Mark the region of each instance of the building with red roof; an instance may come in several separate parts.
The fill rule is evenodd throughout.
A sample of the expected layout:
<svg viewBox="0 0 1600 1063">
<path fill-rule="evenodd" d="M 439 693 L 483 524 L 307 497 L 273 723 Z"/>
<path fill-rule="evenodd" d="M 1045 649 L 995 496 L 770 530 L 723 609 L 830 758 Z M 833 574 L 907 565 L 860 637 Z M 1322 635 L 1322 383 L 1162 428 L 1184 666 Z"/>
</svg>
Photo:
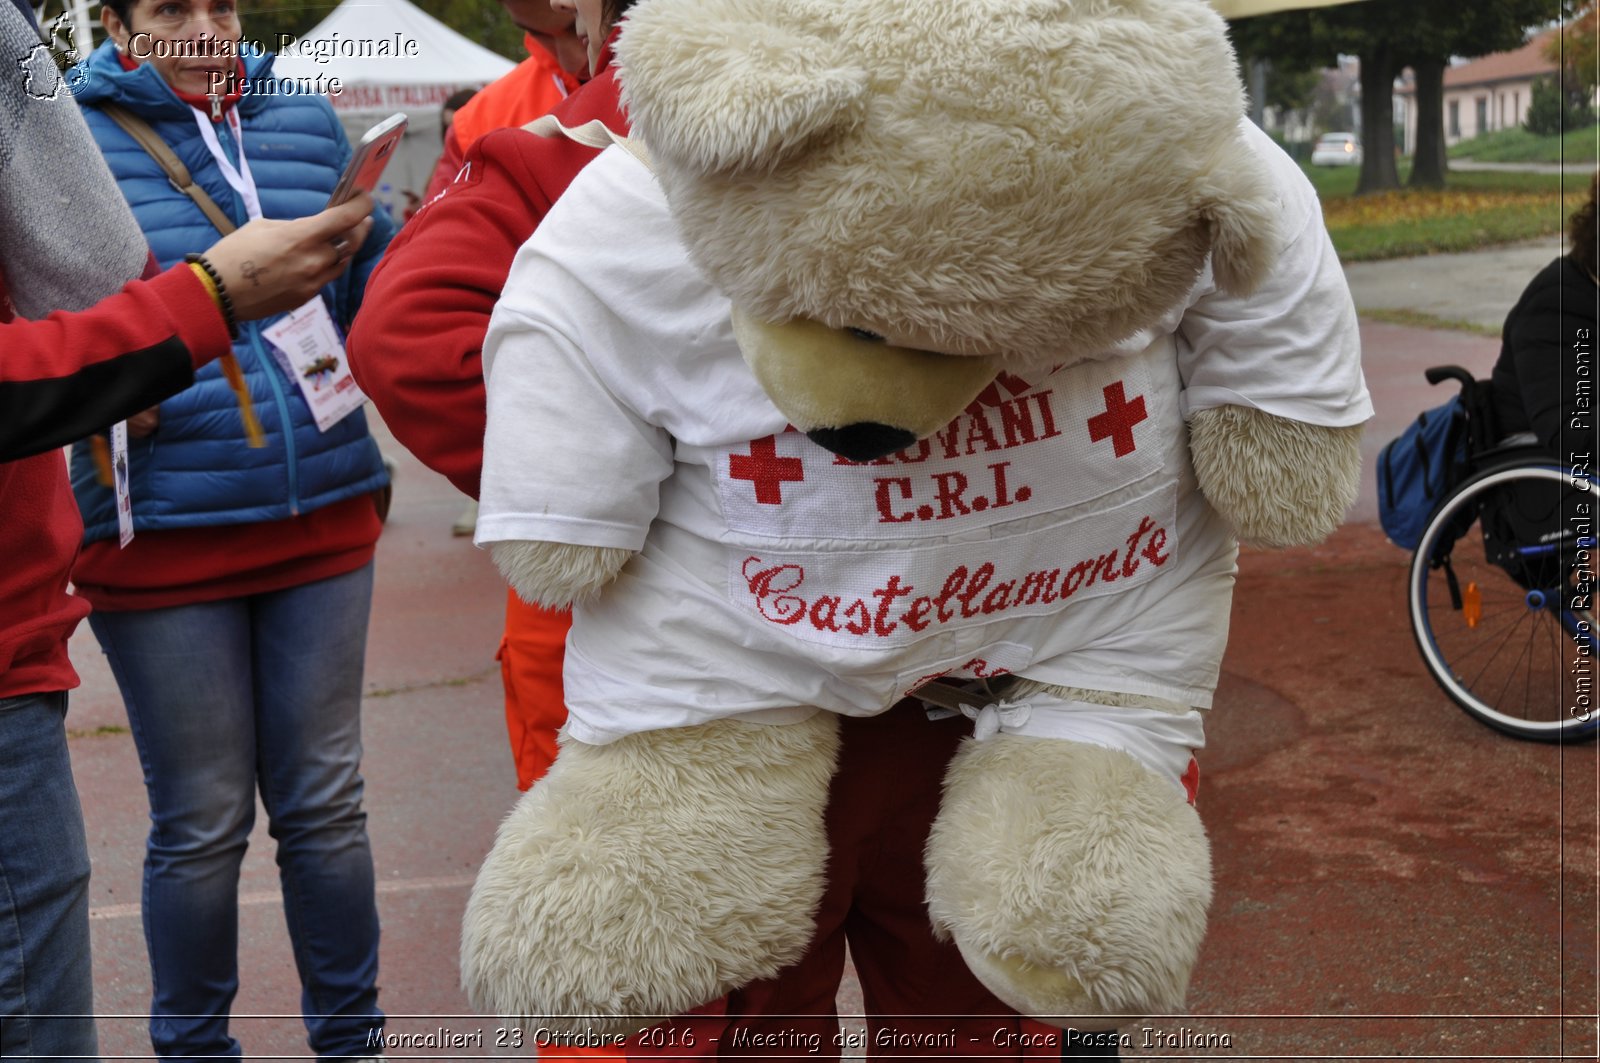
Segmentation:
<svg viewBox="0 0 1600 1063">
<path fill-rule="evenodd" d="M 1525 121 L 1531 101 L 1533 83 L 1540 78 L 1555 75 L 1559 67 L 1544 52 L 1558 31 L 1552 29 L 1534 35 L 1527 43 L 1514 50 L 1488 55 L 1445 69 L 1443 89 L 1444 129 L 1447 146 L 1492 131 L 1519 126 Z M 1404 141 L 1408 151 L 1416 141 L 1416 93 L 1408 71 L 1403 87 L 1396 87 L 1396 99 L 1404 116 Z"/>
</svg>

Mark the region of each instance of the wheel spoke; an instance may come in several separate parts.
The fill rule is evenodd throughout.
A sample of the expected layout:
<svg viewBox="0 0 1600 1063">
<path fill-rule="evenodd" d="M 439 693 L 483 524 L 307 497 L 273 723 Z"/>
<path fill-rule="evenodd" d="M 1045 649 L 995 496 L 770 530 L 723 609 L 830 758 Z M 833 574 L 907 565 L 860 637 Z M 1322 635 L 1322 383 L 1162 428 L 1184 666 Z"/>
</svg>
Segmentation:
<svg viewBox="0 0 1600 1063">
<path fill-rule="evenodd" d="M 1523 625 L 1523 621 L 1519 620 L 1512 627 L 1503 641 L 1469 685 L 1474 688 L 1478 687 L 1478 682 L 1504 649 L 1510 645 L 1514 636 Z M 1508 671 L 1506 681 L 1502 686 L 1498 696 L 1495 700 L 1496 705 L 1501 703 L 1510 684 L 1515 675 L 1514 671 Z M 1522 649 L 1513 665 L 1512 669 L 1527 656 L 1530 639 L 1522 642 Z"/>
<path fill-rule="evenodd" d="M 1486 724 L 1523 737 L 1548 739 L 1594 733 L 1594 724 L 1567 718 L 1563 700 L 1572 696 L 1566 666 L 1569 653 L 1594 656 L 1593 634 L 1586 639 L 1576 628 L 1577 616 L 1563 611 L 1559 595 L 1537 606 L 1529 595 L 1549 578 L 1538 559 L 1504 568 L 1489 558 L 1527 541 L 1564 514 L 1563 492 L 1571 483 L 1562 471 L 1543 464 L 1497 467 L 1471 478 L 1433 518 L 1413 559 L 1409 595 L 1413 631 L 1430 674 L 1456 703 Z M 1446 570 L 1426 563 L 1465 513 L 1474 521 L 1454 542 L 1449 573 L 1457 588 L 1470 588 L 1475 621 L 1469 626 L 1451 596 Z M 1600 496 L 1592 482 L 1584 488 L 1594 499 Z"/>
<path fill-rule="evenodd" d="M 1480 621 L 1479 627 L 1482 631 L 1477 640 L 1462 647 L 1461 653 L 1468 654 L 1486 647 L 1490 642 L 1508 637 L 1500 634 L 1505 626 L 1504 621 L 1491 627 Z M 1512 628 L 1526 615 L 1526 610 L 1518 610 L 1510 619 Z M 1456 634 L 1460 634 L 1459 629 Z"/>
</svg>

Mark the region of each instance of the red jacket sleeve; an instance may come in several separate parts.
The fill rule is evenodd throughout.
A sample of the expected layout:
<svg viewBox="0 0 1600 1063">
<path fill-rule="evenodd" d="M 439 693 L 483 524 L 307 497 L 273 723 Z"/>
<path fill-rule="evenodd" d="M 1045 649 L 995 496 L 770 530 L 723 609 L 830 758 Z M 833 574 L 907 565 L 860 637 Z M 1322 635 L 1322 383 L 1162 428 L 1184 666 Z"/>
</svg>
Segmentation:
<svg viewBox="0 0 1600 1063">
<path fill-rule="evenodd" d="M 152 405 L 192 384 L 194 370 L 230 350 L 231 342 L 225 324 L 209 293 L 187 265 L 178 265 L 150 279 L 131 282 L 122 291 L 81 312 L 56 312 L 39 321 L 16 320 L 0 286 L 0 462 L 9 462 L 71 443 Z"/>
<path fill-rule="evenodd" d="M 406 224 L 368 281 L 364 302 L 349 333 L 347 346 L 353 373 L 398 440 L 423 462 L 473 498 L 478 495 L 486 414 L 481 350 L 490 317 L 516 253 L 557 198 L 596 151 L 564 138 L 543 138 L 516 128 L 488 133 L 467 150 L 459 177 Z M 567 125 L 579 125 L 597 117 L 619 131 L 627 129 L 620 116 L 614 79 L 608 73 L 592 81 L 553 112 Z"/>
<path fill-rule="evenodd" d="M 442 152 L 422 196 L 423 204 L 428 203 L 443 191 L 452 181 L 460 169 L 462 162 L 462 153 L 453 127 L 445 133 Z"/>
</svg>

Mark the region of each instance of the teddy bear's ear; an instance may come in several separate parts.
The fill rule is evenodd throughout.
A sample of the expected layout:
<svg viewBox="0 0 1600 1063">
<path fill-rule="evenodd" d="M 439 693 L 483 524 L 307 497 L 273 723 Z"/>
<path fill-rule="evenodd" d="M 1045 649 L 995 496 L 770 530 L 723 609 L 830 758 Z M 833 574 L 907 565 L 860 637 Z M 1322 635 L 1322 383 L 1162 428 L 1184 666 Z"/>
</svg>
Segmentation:
<svg viewBox="0 0 1600 1063">
<path fill-rule="evenodd" d="M 616 46 L 622 97 L 633 127 L 657 159 L 697 173 L 717 173 L 773 166 L 823 132 L 854 126 L 864 112 L 869 73 L 848 59 L 837 38 L 824 38 L 809 29 L 825 21 L 778 17 L 762 0 L 646 0 L 631 8 Z M 782 5 L 785 12 L 799 15 L 807 4 Z"/>
<path fill-rule="evenodd" d="M 1262 172 L 1258 158 L 1250 151 L 1228 152 L 1198 188 L 1198 213 L 1211 237 L 1211 271 L 1218 286 L 1232 294 L 1247 297 L 1268 274 L 1280 245 L 1277 226 L 1280 203 Z"/>
</svg>

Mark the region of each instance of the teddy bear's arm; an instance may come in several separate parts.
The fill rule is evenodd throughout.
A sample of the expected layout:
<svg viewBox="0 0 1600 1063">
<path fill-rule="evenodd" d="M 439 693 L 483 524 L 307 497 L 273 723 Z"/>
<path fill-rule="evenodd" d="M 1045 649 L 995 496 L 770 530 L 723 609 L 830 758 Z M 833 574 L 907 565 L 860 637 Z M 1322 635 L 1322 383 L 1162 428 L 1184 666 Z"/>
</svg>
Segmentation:
<svg viewBox="0 0 1600 1063">
<path fill-rule="evenodd" d="M 673 470 L 673 444 L 666 431 L 646 421 L 591 360 L 562 312 L 579 301 L 560 268 L 537 254 L 518 254 L 484 342 L 487 412 L 477 542 L 486 547 L 504 576 L 524 601 L 557 608 L 591 596 L 612 580 L 643 543 L 660 504 L 659 487 Z"/>
<path fill-rule="evenodd" d="M 1214 508 L 1230 522 L 1241 540 L 1254 545 L 1277 548 L 1312 544 L 1322 541 L 1337 528 L 1356 496 L 1361 475 L 1360 425 L 1331 427 L 1308 424 L 1239 405 L 1197 411 L 1189 421 L 1191 451 L 1200 488 Z"/>
<path fill-rule="evenodd" d="M 488 543 L 488 550 L 503 577 L 524 601 L 550 608 L 561 608 L 592 596 L 597 593 L 618 574 L 634 552 L 618 548 L 592 547 L 550 542 L 512 540 Z"/>
<path fill-rule="evenodd" d="M 1272 182 L 1281 205 L 1283 239 L 1263 280 L 1247 297 L 1213 287 L 1203 289 L 1180 322 L 1180 365 L 1193 461 L 1202 491 L 1244 541 L 1276 547 L 1316 543 L 1333 532 L 1356 497 L 1361 470 L 1360 431 L 1373 411 L 1362 373 L 1357 317 L 1340 264 L 1325 227 L 1317 197 L 1301 170 L 1251 124 L 1245 122 L 1244 141 Z"/>
<path fill-rule="evenodd" d="M 524 601 L 557 609 L 591 596 L 612 580 L 640 546 L 659 505 L 659 483 L 672 471 L 671 449 L 662 432 L 644 425 L 605 391 L 591 387 L 586 373 L 563 374 L 562 347 L 569 357 L 582 358 L 569 344 L 536 328 L 502 320 L 491 332 L 484 351 L 491 355 L 478 541 L 487 547 L 499 570 Z"/>
</svg>

